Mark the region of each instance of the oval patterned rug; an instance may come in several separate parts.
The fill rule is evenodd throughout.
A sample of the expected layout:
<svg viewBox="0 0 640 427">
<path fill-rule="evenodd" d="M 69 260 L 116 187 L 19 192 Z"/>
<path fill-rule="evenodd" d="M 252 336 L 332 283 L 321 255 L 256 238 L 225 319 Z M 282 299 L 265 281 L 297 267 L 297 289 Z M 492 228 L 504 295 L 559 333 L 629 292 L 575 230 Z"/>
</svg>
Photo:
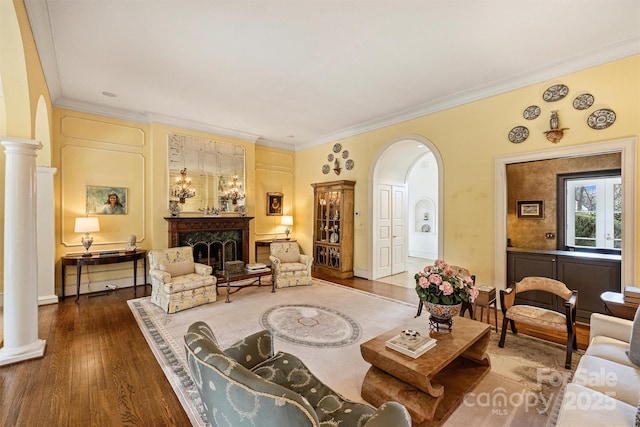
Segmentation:
<svg viewBox="0 0 640 427">
<path fill-rule="evenodd" d="M 313 347 L 339 347 L 346 346 L 357 341 L 361 337 L 362 330 L 357 322 L 345 314 L 333 309 L 321 306 L 301 304 L 294 304 L 290 305 L 280 305 L 269 308 L 261 316 L 261 323 L 263 327 L 269 329 L 279 338 L 291 343 Z"/>
</svg>

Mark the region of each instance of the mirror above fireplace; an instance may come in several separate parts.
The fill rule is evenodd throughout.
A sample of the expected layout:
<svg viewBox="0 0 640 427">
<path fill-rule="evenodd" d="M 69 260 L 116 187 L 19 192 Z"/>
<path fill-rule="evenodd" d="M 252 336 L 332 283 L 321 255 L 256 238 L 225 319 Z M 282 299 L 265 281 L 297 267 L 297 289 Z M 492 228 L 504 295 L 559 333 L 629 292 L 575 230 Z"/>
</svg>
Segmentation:
<svg viewBox="0 0 640 427">
<path fill-rule="evenodd" d="M 245 172 L 244 168 L 245 156 L 244 147 L 241 145 L 174 133 L 169 135 L 168 142 L 168 199 L 173 200 L 176 181 L 182 177 L 181 173 L 186 170 L 186 177 L 191 180 L 190 187 L 194 193 L 193 197 L 186 198 L 181 206 L 182 213 L 199 213 L 206 209 L 217 209 L 221 212 L 238 212 L 238 207 L 245 204 Z"/>
</svg>

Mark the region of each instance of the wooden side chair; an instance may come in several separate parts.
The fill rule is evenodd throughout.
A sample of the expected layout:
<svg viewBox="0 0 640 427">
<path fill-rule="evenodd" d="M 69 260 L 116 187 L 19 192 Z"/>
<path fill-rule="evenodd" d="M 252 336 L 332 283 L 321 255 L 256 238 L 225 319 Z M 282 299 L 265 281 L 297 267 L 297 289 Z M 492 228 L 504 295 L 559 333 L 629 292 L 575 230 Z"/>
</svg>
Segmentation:
<svg viewBox="0 0 640 427">
<path fill-rule="evenodd" d="M 501 337 L 499 343 L 499 347 L 504 348 L 507 327 L 509 323 L 513 333 L 517 335 L 516 322 L 540 328 L 567 334 L 565 369 L 571 369 L 572 350 L 577 350 L 576 325 L 577 291 L 568 289 L 564 283 L 553 279 L 542 277 L 526 277 L 512 287 L 505 290 L 500 290 L 500 299 L 503 318 Z M 539 307 L 515 303 L 516 295 L 528 291 L 540 291 L 552 293 L 562 299 L 564 303 L 564 313 Z"/>
<path fill-rule="evenodd" d="M 470 276 L 475 285 L 476 276 L 470 274 L 469 270 L 463 267 L 452 265 L 451 267 L 457 271 L 457 275 L 463 277 Z M 464 302 L 461 309 L 460 316 L 464 317 L 465 312 L 468 310 L 469 312 L 469 317 L 474 320 L 473 309 L 473 304 L 471 303 Z M 417 313 L 415 317 L 419 317 L 422 313 L 424 302 L 420 299 Z"/>
</svg>

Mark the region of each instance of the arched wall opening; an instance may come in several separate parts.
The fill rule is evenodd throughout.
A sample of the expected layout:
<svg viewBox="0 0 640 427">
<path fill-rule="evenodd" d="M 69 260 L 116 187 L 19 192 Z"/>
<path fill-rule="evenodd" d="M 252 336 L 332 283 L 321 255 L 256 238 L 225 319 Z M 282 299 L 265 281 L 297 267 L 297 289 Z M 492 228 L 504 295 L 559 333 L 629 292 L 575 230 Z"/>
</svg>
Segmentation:
<svg viewBox="0 0 640 427">
<path fill-rule="evenodd" d="M 370 202 L 368 215 L 372 220 L 368 231 L 370 240 L 368 279 L 372 280 L 405 271 L 399 263 L 404 264 L 408 255 L 409 234 L 416 226 L 410 222 L 415 220 L 414 215 L 410 215 L 410 197 L 409 180 L 412 169 L 428 154 L 432 154 L 437 178 L 437 194 L 433 196 L 435 207 L 432 224 L 437 242 L 437 255 L 441 254 L 443 249 L 442 234 L 436 231 L 443 228 L 443 187 L 442 158 L 434 144 L 421 135 L 407 135 L 393 139 L 378 151 L 371 165 L 369 175 L 369 196 Z"/>
</svg>

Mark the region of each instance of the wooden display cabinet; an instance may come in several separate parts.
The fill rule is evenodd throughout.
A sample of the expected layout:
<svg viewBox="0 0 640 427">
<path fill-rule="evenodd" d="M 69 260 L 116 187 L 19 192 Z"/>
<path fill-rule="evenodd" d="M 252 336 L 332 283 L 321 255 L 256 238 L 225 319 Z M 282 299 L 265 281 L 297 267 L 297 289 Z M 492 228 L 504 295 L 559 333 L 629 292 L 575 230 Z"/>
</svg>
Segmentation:
<svg viewBox="0 0 640 427">
<path fill-rule="evenodd" d="M 355 181 L 337 181 L 311 184 L 314 189 L 314 242 L 313 246 L 315 271 L 333 278 L 343 279 L 353 277 L 354 215 L 354 193 Z"/>
</svg>

